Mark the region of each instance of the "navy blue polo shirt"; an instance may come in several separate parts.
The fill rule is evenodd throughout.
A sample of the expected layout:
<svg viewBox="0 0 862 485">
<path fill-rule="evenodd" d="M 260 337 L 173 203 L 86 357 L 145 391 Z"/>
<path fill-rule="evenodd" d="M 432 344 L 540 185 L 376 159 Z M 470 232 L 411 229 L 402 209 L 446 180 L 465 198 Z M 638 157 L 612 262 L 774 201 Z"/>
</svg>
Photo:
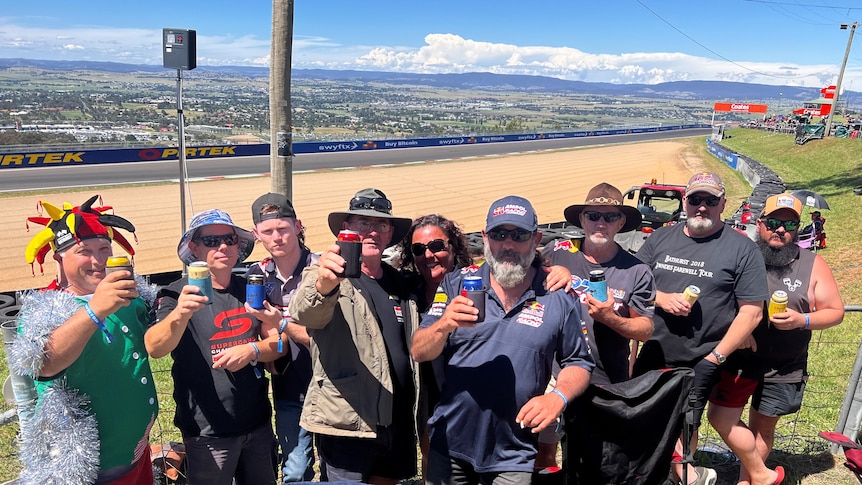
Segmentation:
<svg viewBox="0 0 862 485">
<path fill-rule="evenodd" d="M 536 453 L 537 437 L 529 428 L 523 429 L 514 421 L 521 407 L 533 397 L 544 394 L 551 375 L 554 359 L 563 367 L 575 365 L 591 371 L 594 365 L 582 335 L 580 305 L 572 293 L 548 292 L 543 287 L 545 272 L 538 271 L 531 286 L 509 312 L 505 312 L 497 296 L 490 288 L 489 265 L 479 267 L 473 266 L 448 274 L 438 289 L 431 307 L 421 322 L 421 327 L 428 327 L 441 317 L 449 302 L 460 293 L 463 278 L 469 275 L 482 277 L 485 294 L 485 320 L 472 328 L 458 328 L 449 335 L 441 356 L 445 366 L 445 380 L 439 401 L 429 422 L 432 449 L 443 455 L 466 461 L 478 472 L 521 471 L 532 472 Z"/>
</svg>

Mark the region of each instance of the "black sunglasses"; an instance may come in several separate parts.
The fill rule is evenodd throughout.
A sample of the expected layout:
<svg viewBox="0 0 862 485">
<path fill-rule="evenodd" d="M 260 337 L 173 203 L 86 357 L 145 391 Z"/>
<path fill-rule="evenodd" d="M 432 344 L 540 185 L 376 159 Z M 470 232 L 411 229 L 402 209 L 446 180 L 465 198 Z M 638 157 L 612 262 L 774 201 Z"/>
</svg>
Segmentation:
<svg viewBox="0 0 862 485">
<path fill-rule="evenodd" d="M 391 203 L 388 199 L 384 198 L 355 197 L 350 201 L 349 210 L 368 210 L 368 209 L 391 214 L 392 207 Z"/>
<path fill-rule="evenodd" d="M 222 242 L 229 246 L 233 246 L 239 244 L 239 236 L 235 233 L 230 233 L 230 234 L 199 236 L 194 239 L 194 241 L 204 245 L 205 247 L 212 248 L 216 248 L 220 246 Z"/>
<path fill-rule="evenodd" d="M 690 195 L 686 197 L 687 202 L 691 205 L 697 207 L 701 206 L 703 204 L 710 207 L 716 207 L 720 202 L 722 198 L 715 196 L 704 196 Z"/>
<path fill-rule="evenodd" d="M 596 222 L 603 218 L 607 223 L 612 223 L 617 221 L 622 218 L 622 214 L 618 212 L 610 212 L 588 211 L 584 211 L 583 213 L 591 222 Z"/>
<path fill-rule="evenodd" d="M 783 221 L 778 219 L 772 218 L 763 219 L 765 225 L 769 231 L 776 231 L 780 227 L 784 227 L 786 231 L 794 231 L 798 229 L 800 225 L 800 221 L 796 220 L 789 220 Z"/>
<path fill-rule="evenodd" d="M 426 244 L 422 243 L 413 243 L 411 246 L 411 251 L 415 257 L 422 256 L 426 253 L 426 248 L 433 253 L 437 253 L 446 250 L 448 247 L 448 242 L 441 239 L 435 239 L 430 241 Z"/>
<path fill-rule="evenodd" d="M 486 233 L 489 238 L 496 241 L 504 241 L 507 237 L 511 237 L 512 240 L 516 242 L 524 242 L 532 238 L 535 233 L 521 229 L 514 229 L 510 230 L 502 229 L 494 229 Z"/>
</svg>

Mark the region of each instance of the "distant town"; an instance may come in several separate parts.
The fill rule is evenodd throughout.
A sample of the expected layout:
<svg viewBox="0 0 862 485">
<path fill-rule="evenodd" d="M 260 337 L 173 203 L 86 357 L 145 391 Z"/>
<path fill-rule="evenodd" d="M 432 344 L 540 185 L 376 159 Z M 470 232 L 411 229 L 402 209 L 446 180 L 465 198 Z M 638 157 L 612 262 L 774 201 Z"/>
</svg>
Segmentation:
<svg viewBox="0 0 862 485">
<path fill-rule="evenodd" d="M 500 75 L 501 85 L 466 88 L 423 84 L 420 80 L 364 79 L 341 76 L 329 79 L 319 76 L 293 76 L 291 90 L 293 141 L 314 141 L 427 137 L 605 129 L 711 121 L 713 102 L 691 93 L 657 96 L 658 90 L 613 94 L 584 93 L 562 88 L 525 88 L 508 85 Z M 32 66 L 0 67 L 0 147 L 50 143 L 67 143 L 119 146 L 177 143 L 177 83 L 175 77 L 166 71 L 116 72 L 93 70 L 63 70 Z M 188 143 L 269 143 L 269 117 L 268 76 L 212 70 L 189 73 L 182 86 L 184 132 Z M 751 116 L 723 113 L 722 121 L 749 121 Z M 780 98 L 771 103 L 776 114 L 784 100 Z"/>
</svg>

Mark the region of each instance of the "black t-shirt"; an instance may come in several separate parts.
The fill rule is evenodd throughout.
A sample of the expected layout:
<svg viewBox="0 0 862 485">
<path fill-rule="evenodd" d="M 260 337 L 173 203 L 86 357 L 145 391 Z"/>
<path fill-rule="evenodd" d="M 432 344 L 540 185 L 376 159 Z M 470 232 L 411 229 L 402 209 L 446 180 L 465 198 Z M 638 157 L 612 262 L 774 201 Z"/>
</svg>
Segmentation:
<svg viewBox="0 0 862 485">
<path fill-rule="evenodd" d="M 236 372 L 212 368 L 214 355 L 229 347 L 257 342 L 260 332 L 260 321 L 248 314 L 243 306 L 245 301 L 245 279 L 233 274 L 228 289 L 213 291 L 214 301 L 193 315 L 177 346 L 171 353 L 174 360 L 171 372 L 174 380 L 174 399 L 176 403 L 175 425 L 180 429 L 184 437 L 207 436 L 231 436 L 248 433 L 269 422 L 272 407 L 268 397 L 268 381 L 264 375 L 263 365 L 258 363 L 256 367 L 248 365 Z M 159 293 L 157 320 L 161 321 L 176 307 L 178 295 L 188 280 L 184 278 L 173 283 Z"/>
<path fill-rule="evenodd" d="M 688 317 L 674 316 L 656 306 L 654 319 L 655 329 L 652 337 L 645 345 L 651 352 L 660 351 L 666 364 L 690 363 L 707 355 L 724 336 L 738 312 L 738 302 L 763 302 L 769 297 L 765 266 L 760 251 L 750 239 L 722 223 L 722 229 L 710 236 L 702 238 L 691 238 L 684 233 L 684 224 L 662 227 L 649 237 L 636 255 L 653 270 L 657 291 L 668 293 L 680 293 L 689 285 L 700 287 L 700 295 Z"/>
<path fill-rule="evenodd" d="M 392 374 L 394 381 L 401 391 L 408 391 L 406 395 L 413 396 L 413 386 L 412 369 L 408 350 L 407 333 L 405 327 L 405 311 L 406 301 L 402 301 L 405 297 L 398 274 L 389 267 L 384 266 L 383 276 L 376 280 L 363 273 L 358 279 L 350 279 L 354 286 L 358 288 L 374 312 L 383 336 L 387 350 Z M 396 396 L 404 396 L 405 392 L 396 392 Z"/>
</svg>

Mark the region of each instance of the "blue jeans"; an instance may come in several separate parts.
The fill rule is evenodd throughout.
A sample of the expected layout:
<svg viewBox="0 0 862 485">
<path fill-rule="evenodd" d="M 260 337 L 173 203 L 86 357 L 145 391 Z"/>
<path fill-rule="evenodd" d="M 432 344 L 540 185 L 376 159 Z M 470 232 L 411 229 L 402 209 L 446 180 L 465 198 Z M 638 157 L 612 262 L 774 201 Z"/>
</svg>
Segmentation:
<svg viewBox="0 0 862 485">
<path fill-rule="evenodd" d="M 302 409 L 302 403 L 293 401 L 277 400 L 274 406 L 275 410 L 276 430 L 281 452 L 281 464 L 283 475 L 282 483 L 310 481 L 315 477 L 313 467 L 314 461 L 311 433 L 300 427 L 299 422 Z"/>
</svg>

